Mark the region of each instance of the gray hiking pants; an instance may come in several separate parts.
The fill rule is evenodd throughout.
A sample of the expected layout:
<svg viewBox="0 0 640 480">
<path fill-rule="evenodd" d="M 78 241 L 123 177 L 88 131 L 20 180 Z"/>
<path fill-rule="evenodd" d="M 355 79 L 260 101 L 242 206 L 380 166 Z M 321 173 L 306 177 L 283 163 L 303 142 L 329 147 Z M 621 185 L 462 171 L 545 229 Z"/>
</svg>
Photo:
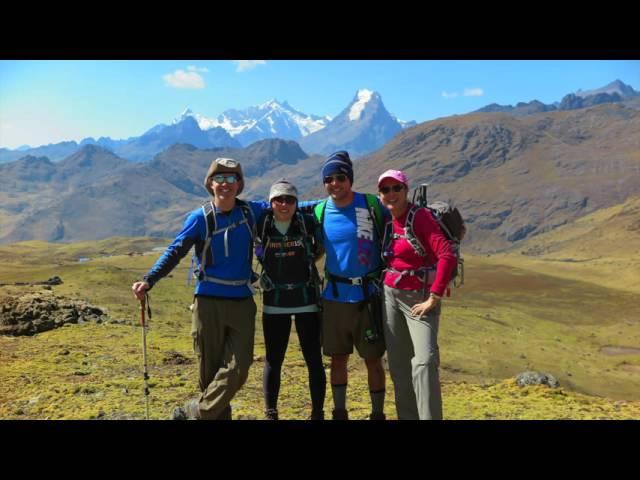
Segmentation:
<svg viewBox="0 0 640 480">
<path fill-rule="evenodd" d="M 438 369 L 439 365 L 439 353 L 437 338 L 441 306 L 439 305 L 425 316 L 418 318 L 411 315 L 411 307 L 423 301 L 422 292 L 398 290 L 385 285 L 384 292 L 383 325 L 391 378 L 394 384 L 397 415 L 399 420 L 441 420 L 443 416 L 441 392 Z"/>
<path fill-rule="evenodd" d="M 192 317 L 192 326 L 193 346 L 199 362 L 199 386 L 202 393 L 199 399 L 199 413 L 202 420 L 222 419 L 229 410 L 230 401 L 247 380 L 249 369 L 253 361 L 256 305 L 252 297 L 236 300 L 200 296 L 195 299 Z"/>
</svg>

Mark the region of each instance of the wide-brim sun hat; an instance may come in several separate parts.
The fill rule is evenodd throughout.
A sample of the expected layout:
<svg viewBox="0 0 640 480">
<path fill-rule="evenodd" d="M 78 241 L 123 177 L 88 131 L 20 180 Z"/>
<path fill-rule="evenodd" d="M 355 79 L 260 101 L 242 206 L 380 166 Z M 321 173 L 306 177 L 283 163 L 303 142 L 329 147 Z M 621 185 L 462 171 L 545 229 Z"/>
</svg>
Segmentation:
<svg viewBox="0 0 640 480">
<path fill-rule="evenodd" d="M 233 173 L 237 175 L 239 185 L 237 195 L 240 195 L 244 187 L 244 181 L 241 164 L 237 161 L 229 158 L 216 158 L 211 164 L 205 177 L 204 182 L 205 187 L 211 196 L 215 196 L 214 192 L 210 184 L 210 180 L 213 175 L 224 173 Z"/>
</svg>

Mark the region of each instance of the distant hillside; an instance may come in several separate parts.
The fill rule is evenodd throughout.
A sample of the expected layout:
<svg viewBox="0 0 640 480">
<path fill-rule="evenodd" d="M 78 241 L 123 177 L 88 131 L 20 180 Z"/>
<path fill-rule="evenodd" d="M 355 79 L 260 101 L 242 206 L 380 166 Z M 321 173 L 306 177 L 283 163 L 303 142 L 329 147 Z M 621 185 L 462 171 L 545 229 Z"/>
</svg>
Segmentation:
<svg viewBox="0 0 640 480">
<path fill-rule="evenodd" d="M 570 278 L 577 278 L 605 286 L 640 293 L 640 196 L 635 196 L 620 204 L 598 210 L 575 221 L 546 233 L 531 238 L 508 254 L 506 258 L 537 271 L 546 271 L 561 276 L 566 275 Z"/>
<path fill-rule="evenodd" d="M 223 128 L 217 127 L 206 130 L 202 130 L 195 119 L 190 116 L 186 116 L 179 121 L 171 125 L 157 125 L 138 137 L 131 137 L 125 140 L 113 140 L 107 137 L 100 137 L 97 141 L 91 137 L 83 139 L 79 144 L 74 141 L 57 143 L 25 150 L 18 150 L 0 149 L 0 164 L 15 161 L 27 155 L 38 157 L 46 157 L 54 163 L 80 152 L 84 146 L 93 146 L 107 150 L 124 159 L 134 162 L 148 162 L 157 154 L 175 144 L 183 143 L 190 144 L 203 149 L 229 147 L 240 147 L 240 143 L 231 137 Z"/>
<path fill-rule="evenodd" d="M 640 193 L 640 112 L 619 104 L 605 104 L 593 108 L 562 112 L 547 112 L 520 118 L 505 114 L 473 114 L 442 119 L 421 124 L 408 131 L 403 131 L 378 152 L 356 161 L 356 188 L 365 191 L 375 191 L 378 174 L 389 168 L 398 168 L 407 171 L 413 187 L 423 182 L 431 184 L 429 198 L 452 201 L 459 205 L 470 228 L 465 243 L 470 250 L 489 252 L 508 248 L 513 243 L 568 223 L 590 212 L 622 202 L 628 197 Z"/>
<path fill-rule="evenodd" d="M 190 145 L 174 145 L 157 156 L 149 164 L 133 164 L 100 147 L 88 145 L 61 162 L 53 163 L 46 158 L 28 157 L 0 166 L 0 243 L 4 243 L 36 239 L 50 241 L 74 241 L 106 238 L 112 236 L 155 236 L 172 237 L 180 228 L 188 212 L 202 204 L 209 196 L 203 185 L 204 176 L 211 162 L 218 157 L 230 157 L 241 161 L 247 180 L 242 198 L 264 199 L 273 181 L 281 176 L 319 181 L 320 157 L 308 157 L 295 142 L 278 140 L 263 140 L 244 149 L 238 148 L 198 149 Z"/>
<path fill-rule="evenodd" d="M 623 202 L 630 196 L 640 194 L 640 111 L 621 104 L 606 104 L 586 109 L 546 112 L 519 118 L 501 113 L 470 114 L 426 122 L 401 132 L 375 154 L 354 160 L 356 190 L 375 192 L 378 175 L 388 168 L 400 168 L 408 173 L 413 187 L 425 182 L 431 184 L 428 198 L 452 201 L 460 207 L 469 227 L 464 249 L 471 252 L 498 252 L 519 244 L 526 239 L 566 224 L 593 211 Z M 88 145 L 62 162 L 54 163 L 45 158 L 28 156 L 16 162 L 0 165 L 0 242 L 38 239 L 52 241 L 71 241 L 131 235 L 173 236 L 180 227 L 187 213 L 209 197 L 203 186 L 203 177 L 212 160 L 218 157 L 230 157 L 241 161 L 246 177 L 243 199 L 265 199 L 272 182 L 284 176 L 295 183 L 304 199 L 325 197 L 320 175 L 325 156 L 309 156 L 296 142 L 271 139 L 257 142 L 245 148 L 199 149 L 191 145 L 175 144 L 160 153 L 149 163 L 133 164 L 102 148 Z"/>
<path fill-rule="evenodd" d="M 617 80 L 601 88 L 586 91 L 578 90 L 577 92 L 568 94 L 563 97 L 561 101 L 550 104 L 545 104 L 537 100 L 526 102 L 519 102 L 515 106 L 509 105 L 501 105 L 494 103 L 475 111 L 474 113 L 508 113 L 515 116 L 524 116 L 543 112 L 554 111 L 573 110 L 591 107 L 605 103 L 610 103 L 623 102 L 628 106 L 636 106 L 638 97 L 640 97 L 640 92 L 635 91 L 632 87 L 619 80 Z"/>
</svg>

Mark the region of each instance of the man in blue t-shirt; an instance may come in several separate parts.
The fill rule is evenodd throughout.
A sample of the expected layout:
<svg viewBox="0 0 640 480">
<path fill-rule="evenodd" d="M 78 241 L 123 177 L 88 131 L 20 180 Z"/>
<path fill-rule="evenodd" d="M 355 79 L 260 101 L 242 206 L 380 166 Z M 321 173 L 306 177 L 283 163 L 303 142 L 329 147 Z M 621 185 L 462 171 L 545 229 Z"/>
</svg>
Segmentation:
<svg viewBox="0 0 640 480">
<path fill-rule="evenodd" d="M 376 227 L 370 203 L 380 202 L 377 198 L 367 200 L 367 195 L 352 191 L 353 177 L 352 163 L 346 151 L 338 151 L 328 157 L 322 168 L 323 182 L 329 196 L 326 202 L 316 207 L 316 214 L 322 223 L 326 254 L 325 271 L 326 288 L 323 293 L 323 353 L 331 358 L 331 384 L 334 403 L 333 420 L 347 420 L 346 393 L 348 380 L 347 371 L 348 360 L 354 346 L 365 362 L 368 372 L 368 381 L 372 403 L 372 412 L 369 418 L 373 420 L 385 420 L 383 411 L 385 391 L 385 375 L 381 359 L 385 351 L 384 339 L 374 320 L 373 306 L 378 294 L 378 279 L 381 268 L 380 246 L 381 239 Z M 377 212 L 388 214 L 381 206 L 375 205 Z"/>
</svg>

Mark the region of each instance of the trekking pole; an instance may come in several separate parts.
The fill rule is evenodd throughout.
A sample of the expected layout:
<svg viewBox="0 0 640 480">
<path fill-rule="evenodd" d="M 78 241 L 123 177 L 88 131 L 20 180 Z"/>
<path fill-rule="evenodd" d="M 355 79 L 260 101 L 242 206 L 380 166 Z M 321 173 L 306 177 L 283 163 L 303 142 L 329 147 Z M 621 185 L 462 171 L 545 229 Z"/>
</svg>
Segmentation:
<svg viewBox="0 0 640 480">
<path fill-rule="evenodd" d="M 151 314 L 148 298 L 148 294 L 146 292 L 142 300 L 140 300 L 141 321 L 142 331 L 143 353 L 144 390 L 146 409 L 146 420 L 149 420 L 149 390 L 148 379 L 149 379 L 147 363 L 146 336 L 147 324 L 145 320 L 145 303 L 150 320 Z"/>
<path fill-rule="evenodd" d="M 419 207 L 427 207 L 427 189 L 430 184 L 424 183 L 417 187 L 414 191 L 412 202 Z M 428 272 L 425 273 L 422 290 L 423 296 L 426 297 L 428 282 Z"/>
<path fill-rule="evenodd" d="M 429 184 L 424 183 L 415 189 L 412 198 L 412 202 L 420 207 L 427 207 L 427 189 Z"/>
</svg>

